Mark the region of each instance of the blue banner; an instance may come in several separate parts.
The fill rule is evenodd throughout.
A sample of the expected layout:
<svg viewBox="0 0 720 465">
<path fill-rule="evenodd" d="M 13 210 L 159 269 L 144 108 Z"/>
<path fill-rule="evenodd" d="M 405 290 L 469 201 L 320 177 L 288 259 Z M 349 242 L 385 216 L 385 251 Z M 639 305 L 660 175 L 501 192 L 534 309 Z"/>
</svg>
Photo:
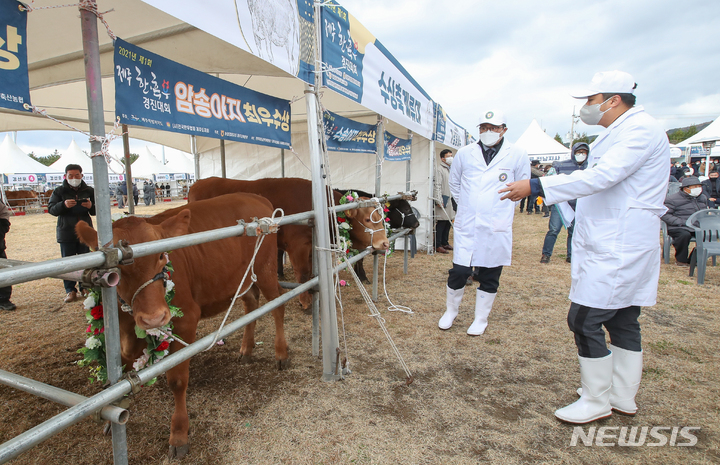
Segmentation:
<svg viewBox="0 0 720 465">
<path fill-rule="evenodd" d="M 364 153 L 376 153 L 377 149 L 376 140 L 377 126 L 354 121 L 328 111 L 325 111 L 323 116 L 325 136 L 328 150 L 341 152 Z"/>
<path fill-rule="evenodd" d="M 406 161 L 411 159 L 412 139 L 401 139 L 385 131 L 384 136 L 385 140 L 384 153 L 384 159 L 390 161 Z"/>
<path fill-rule="evenodd" d="M 26 41 L 27 35 L 27 12 L 19 9 L 20 3 L 13 0 L 3 0 L 0 4 L 0 107 L 8 108 L 16 110 L 25 111 L 24 104 L 30 104 L 28 66 Z"/>
<path fill-rule="evenodd" d="M 262 94 L 203 73 L 137 47 L 118 38 L 115 43 L 115 87 L 116 113 L 122 123 L 187 134 L 281 148 L 289 148 L 291 144 L 290 101 Z"/>
</svg>

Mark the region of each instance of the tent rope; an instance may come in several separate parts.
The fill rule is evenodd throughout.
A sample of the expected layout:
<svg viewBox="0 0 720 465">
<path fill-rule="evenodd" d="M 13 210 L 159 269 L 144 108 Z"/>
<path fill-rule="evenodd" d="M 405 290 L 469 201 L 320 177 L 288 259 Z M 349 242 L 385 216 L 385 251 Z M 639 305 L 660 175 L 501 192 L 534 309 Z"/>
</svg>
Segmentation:
<svg viewBox="0 0 720 465">
<path fill-rule="evenodd" d="M 385 254 L 384 258 L 383 269 L 383 288 L 386 300 L 390 303 L 390 307 L 387 308 L 388 311 L 397 311 L 405 313 L 414 314 L 414 311 L 410 307 L 399 305 L 394 304 L 389 297 L 387 292 L 386 281 L 386 270 L 387 258 L 388 254 Z M 405 240 L 407 240 L 407 236 L 405 236 Z"/>
<path fill-rule="evenodd" d="M 88 11 L 94 14 L 104 25 L 110 38 L 115 41 L 117 37 L 110 28 L 109 23 L 105 20 L 104 15 L 115 10 L 111 9 L 104 12 L 99 12 L 95 0 L 82 0 L 78 3 L 57 5 L 50 6 L 34 7 L 35 0 L 33 0 L 28 4 L 19 4 L 18 7 L 20 11 L 26 11 L 29 13 L 36 10 L 41 10 L 62 8 L 69 7 L 77 7 L 82 10 Z"/>
</svg>

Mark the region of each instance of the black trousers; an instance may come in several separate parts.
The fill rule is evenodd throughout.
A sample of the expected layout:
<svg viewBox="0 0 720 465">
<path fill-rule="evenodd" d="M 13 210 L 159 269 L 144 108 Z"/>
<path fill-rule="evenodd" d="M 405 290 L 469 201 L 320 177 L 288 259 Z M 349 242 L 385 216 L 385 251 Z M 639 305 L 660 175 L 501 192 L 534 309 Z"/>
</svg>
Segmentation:
<svg viewBox="0 0 720 465">
<path fill-rule="evenodd" d="M 587 358 L 602 358 L 609 354 L 607 347 L 603 326 L 607 329 L 612 344 L 623 349 L 636 352 L 641 352 L 641 341 L 640 326 L 638 320 L 640 313 L 640 306 L 632 306 L 616 310 L 601 309 L 585 306 L 572 302 L 570 308 L 567 319 L 569 328 L 573 331 L 579 356 Z"/>
<path fill-rule="evenodd" d="M 61 254 L 62 257 L 66 257 L 71 256 L 87 253 L 90 251 L 88 246 L 78 241 L 72 242 L 60 242 Z M 69 293 L 73 291 L 77 291 L 75 281 L 63 280 L 64 286 L 66 293 Z"/>
<path fill-rule="evenodd" d="M 488 293 L 496 293 L 499 286 L 499 280 L 502 270 L 502 266 L 490 268 L 482 267 L 475 267 L 473 272 L 473 268 L 453 263 L 453 268 L 449 270 L 449 275 L 447 285 L 450 289 L 458 290 L 465 287 L 468 278 L 472 275 L 480 283 L 478 289 Z"/>
<path fill-rule="evenodd" d="M 6 286 L 8 287 L 4 287 L 0 288 L 0 302 L 6 302 L 10 300 L 12 292 L 12 286 Z M 8 259 L 6 254 L 5 249 L 4 249 L 0 251 L 0 258 Z M 3 241 L 4 243 L 4 238 Z"/>
<path fill-rule="evenodd" d="M 438 220 L 436 226 L 436 233 L 435 248 L 449 244 L 449 234 L 451 226 L 451 222 L 448 220 Z"/>
<path fill-rule="evenodd" d="M 689 263 L 689 247 L 690 241 L 694 236 L 694 232 L 691 232 L 684 228 L 679 227 L 675 228 L 668 228 L 668 235 L 673 238 L 673 245 L 676 251 L 675 254 L 675 258 L 677 262 L 685 263 Z"/>
</svg>

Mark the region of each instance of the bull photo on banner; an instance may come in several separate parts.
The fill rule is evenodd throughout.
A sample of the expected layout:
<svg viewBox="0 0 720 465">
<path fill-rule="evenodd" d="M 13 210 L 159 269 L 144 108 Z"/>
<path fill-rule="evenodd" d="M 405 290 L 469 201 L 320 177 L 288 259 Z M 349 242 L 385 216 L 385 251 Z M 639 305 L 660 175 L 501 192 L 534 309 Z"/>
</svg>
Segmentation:
<svg viewBox="0 0 720 465">
<path fill-rule="evenodd" d="M 118 38 L 115 43 L 114 61 L 116 112 L 122 123 L 187 134 L 281 148 L 289 148 L 291 144 L 290 102 L 260 93 L 203 73 L 137 47 Z"/>
<path fill-rule="evenodd" d="M 323 117 L 325 137 L 328 150 L 340 152 L 363 153 L 376 153 L 377 149 L 376 141 L 377 125 L 368 124 L 357 122 L 328 111 L 324 111 Z"/>
<path fill-rule="evenodd" d="M 411 159 L 412 143 L 412 139 L 401 139 L 385 131 L 384 136 L 385 140 L 384 151 L 384 159 L 388 161 L 406 161 Z"/>
<path fill-rule="evenodd" d="M 20 3 L 15 1 L 2 1 L 0 7 L 0 107 L 23 111 L 28 111 L 24 108 L 24 104 L 30 104 L 28 68 L 27 49 L 27 11 L 18 9 Z"/>
</svg>

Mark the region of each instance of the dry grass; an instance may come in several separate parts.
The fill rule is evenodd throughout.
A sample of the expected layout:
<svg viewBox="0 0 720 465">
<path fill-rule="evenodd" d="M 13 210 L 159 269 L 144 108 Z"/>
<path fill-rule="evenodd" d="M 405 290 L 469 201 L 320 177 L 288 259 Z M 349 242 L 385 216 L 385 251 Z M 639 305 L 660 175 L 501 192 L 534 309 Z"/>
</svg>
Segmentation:
<svg viewBox="0 0 720 465">
<path fill-rule="evenodd" d="M 410 274 L 402 275 L 402 254 L 391 256 L 387 266 L 388 293 L 396 303 L 413 307 L 415 314 L 389 313 L 381 306 L 387 325 L 416 379 L 412 385 L 404 386 L 404 376 L 387 343 L 354 286 L 344 293 L 344 319 L 351 373 L 343 382 L 321 382 L 322 361 L 311 356 L 311 320 L 294 300 L 287 308 L 286 326 L 292 361 L 289 371 L 276 372 L 272 344 L 274 333 L 269 317 L 258 322 L 258 346 L 253 363 L 238 364 L 239 335 L 193 361 L 188 399 L 191 422 L 191 451 L 184 464 L 312 464 L 477 463 L 718 463 L 720 459 L 717 352 L 720 323 L 716 304 L 720 280 L 720 268 L 709 268 L 705 286 L 698 286 L 676 265 L 662 265 L 658 306 L 644 309 L 641 318 L 645 352 L 645 375 L 638 395 L 639 413 L 634 418 L 615 415 L 596 426 L 701 426 L 696 447 L 569 447 L 573 428 L 555 421 L 553 410 L 575 400 L 579 380 L 575 346 L 565 322 L 568 307 L 569 265 L 564 262 L 565 234 L 561 233 L 550 265 L 539 265 L 540 252 L 547 223 L 538 216 L 517 215 L 515 222 L 514 265 L 505 269 L 486 335 L 472 339 L 464 333 L 472 318 L 474 291 L 469 287 L 455 326 L 445 333 L 436 328 L 445 302 L 445 281 L 452 257 L 419 255 L 410 261 Z M 74 365 L 79 356 L 75 352 L 84 342 L 81 304 L 61 305 L 63 294 L 61 282 L 49 279 L 14 287 L 14 298 L 19 310 L 0 314 L 1 368 L 89 396 L 99 388 L 87 383 L 85 370 Z M 128 431 L 130 464 L 164 464 L 173 399 L 163 378 L 154 387 L 145 389 L 132 402 Z M 21 456 L 15 463 L 112 463 L 111 438 L 101 436 L 102 426 L 86 419 Z M 54 219 L 46 214 L 15 218 L 8 239 L 8 257 L 32 261 L 58 257 L 60 251 L 54 239 Z M 0 387 L 0 443 L 61 412 L 59 406 L 6 387 Z M 201 323 L 200 334 L 209 333 L 218 323 L 217 319 Z M 151 209 L 139 207 L 138 214 L 161 210 L 165 205 Z"/>
</svg>

